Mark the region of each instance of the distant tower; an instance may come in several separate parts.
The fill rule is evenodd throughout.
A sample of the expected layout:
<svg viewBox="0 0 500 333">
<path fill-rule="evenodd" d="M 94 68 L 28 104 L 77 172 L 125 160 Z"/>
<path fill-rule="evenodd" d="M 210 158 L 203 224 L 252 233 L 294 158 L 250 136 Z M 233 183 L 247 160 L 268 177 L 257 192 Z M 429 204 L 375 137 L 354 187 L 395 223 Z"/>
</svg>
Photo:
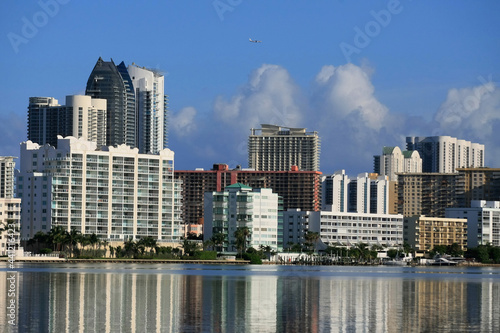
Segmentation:
<svg viewBox="0 0 500 333">
<path fill-rule="evenodd" d="M 66 96 L 66 105 L 59 105 L 57 99 L 50 97 L 30 97 L 28 109 L 28 140 L 43 145 L 48 144 L 57 147 L 57 136 L 73 136 L 95 142 L 99 148 L 106 144 L 106 100 L 94 98 L 82 95 Z"/>
<path fill-rule="evenodd" d="M 290 171 L 293 166 L 297 166 L 300 171 L 319 171 L 320 138 L 316 132 L 306 132 L 306 128 L 291 128 L 273 125 L 262 124 L 260 129 L 251 129 L 251 134 L 248 141 L 249 167 L 258 171 Z"/>
<path fill-rule="evenodd" d="M 448 136 L 435 136 L 431 137 L 406 137 L 407 150 L 414 150 L 418 151 L 422 160 L 422 172 L 457 173 L 457 168 L 480 167 L 484 167 L 484 145 L 463 140 Z"/>
<path fill-rule="evenodd" d="M 86 95 L 107 100 L 107 134 L 106 145 L 111 146 L 116 146 L 121 144 L 125 144 L 131 147 L 136 147 L 136 131 L 135 96 L 133 84 L 126 67 L 123 62 L 116 66 L 113 61 L 106 62 L 100 57 L 97 62 L 89 77 L 86 88 Z"/>
<path fill-rule="evenodd" d="M 164 76 L 157 70 L 137 66 L 133 64 L 128 67 L 128 71 L 135 89 L 136 99 L 137 131 L 137 145 L 140 153 L 156 154 L 161 150 L 167 147 L 167 113 L 168 101 L 167 97 L 164 93 Z"/>
<path fill-rule="evenodd" d="M 422 172 L 422 159 L 421 159 L 418 151 L 414 150 L 402 152 L 399 147 L 383 147 L 383 151 L 382 155 L 374 156 L 374 173 L 388 176 L 390 181 L 397 181 L 397 173 L 406 172 L 415 173 Z"/>
</svg>

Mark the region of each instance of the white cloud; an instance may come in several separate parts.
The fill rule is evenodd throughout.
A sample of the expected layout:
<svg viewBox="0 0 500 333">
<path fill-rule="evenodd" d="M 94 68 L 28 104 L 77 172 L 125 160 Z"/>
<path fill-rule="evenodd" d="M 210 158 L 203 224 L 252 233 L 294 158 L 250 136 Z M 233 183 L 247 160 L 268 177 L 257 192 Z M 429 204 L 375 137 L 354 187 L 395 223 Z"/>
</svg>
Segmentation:
<svg viewBox="0 0 500 333">
<path fill-rule="evenodd" d="M 493 129 L 492 125 L 494 120 L 500 120 L 500 110 L 499 106 L 500 98 L 500 92 L 491 81 L 482 85 L 470 88 L 454 89 L 450 89 L 448 93 L 447 98 L 435 115 L 435 119 L 439 124 L 441 129 L 448 132 L 457 133 L 453 135 L 466 135 L 482 139 L 487 139 L 492 133 Z"/>
<path fill-rule="evenodd" d="M 362 126 L 378 131 L 382 128 L 388 111 L 387 107 L 380 103 L 374 95 L 374 87 L 367 72 L 362 68 L 352 64 L 348 64 L 337 67 L 330 65 L 324 66 L 317 75 L 315 79 L 315 85 L 316 97 L 320 99 L 316 103 L 322 110 L 333 115 L 338 119 L 344 119 L 357 113 L 359 121 L 363 122 Z"/>
<path fill-rule="evenodd" d="M 169 125 L 172 130 L 176 135 L 180 137 L 184 137 L 193 133 L 198 127 L 195 119 L 197 112 L 194 107 L 189 106 L 182 109 L 176 114 L 171 115 L 169 121 Z"/>
<path fill-rule="evenodd" d="M 248 81 L 237 93 L 228 100 L 221 96 L 216 97 L 214 104 L 214 113 L 216 118 L 227 124 L 233 125 L 246 130 L 254 127 L 258 127 L 263 123 L 275 124 L 293 127 L 300 124 L 301 116 L 300 103 L 301 95 L 300 90 L 293 81 L 287 70 L 280 66 L 276 65 L 265 64 L 252 72 Z"/>
</svg>

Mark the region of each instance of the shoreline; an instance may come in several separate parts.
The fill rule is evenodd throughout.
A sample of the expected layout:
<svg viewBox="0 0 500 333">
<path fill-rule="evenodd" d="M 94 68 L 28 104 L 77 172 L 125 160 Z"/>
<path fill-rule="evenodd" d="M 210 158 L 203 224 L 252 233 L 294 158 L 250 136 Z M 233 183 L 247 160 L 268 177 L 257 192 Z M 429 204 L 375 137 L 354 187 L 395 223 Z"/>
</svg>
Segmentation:
<svg viewBox="0 0 500 333">
<path fill-rule="evenodd" d="M 250 264 L 250 260 L 204 260 L 160 259 L 117 259 L 113 258 L 91 259 L 71 259 L 55 257 L 23 257 L 19 258 L 15 258 L 15 262 L 24 263 L 38 263 L 42 264 L 47 263 L 69 263 L 73 264 L 84 263 L 115 263 L 164 264 L 210 264 L 215 265 L 219 264 L 224 265 L 246 265 Z M 474 262 L 467 262 L 454 267 L 500 267 L 500 264 L 486 264 Z M 372 264 L 368 265 L 364 264 L 356 264 L 350 265 L 346 264 L 336 265 L 325 265 L 303 264 L 301 265 L 314 266 L 387 266 L 385 265 L 378 265 Z M 302 264 L 273 262 L 264 261 L 261 265 L 293 266 L 300 265 Z M 400 266 L 403 267 L 425 267 L 428 265 L 409 265 L 407 266 Z M 0 262 L 8 262 L 9 257 L 0 257 Z M 438 266 L 430 266 L 433 267 L 440 267 Z"/>
</svg>

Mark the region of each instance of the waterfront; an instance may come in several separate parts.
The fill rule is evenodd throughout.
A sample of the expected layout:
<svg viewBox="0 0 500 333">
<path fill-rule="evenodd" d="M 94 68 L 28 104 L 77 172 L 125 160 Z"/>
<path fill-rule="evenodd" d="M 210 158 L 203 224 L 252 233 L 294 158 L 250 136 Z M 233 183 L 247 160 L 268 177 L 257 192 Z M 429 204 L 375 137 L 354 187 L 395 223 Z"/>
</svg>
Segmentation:
<svg viewBox="0 0 500 333">
<path fill-rule="evenodd" d="M 346 266 L 245 266 L 173 264 L 111 264 L 99 263 L 77 264 L 36 264 L 16 263 L 16 317 L 17 329 L 8 324 L 7 307 L 9 301 L 8 292 L 0 297 L 0 332 L 49 332 L 71 331 L 86 332 L 350 332 L 487 332 L 500 331 L 500 308 L 495 301 L 500 298 L 500 267 L 395 267 L 373 266 L 366 267 Z M 3 291 L 8 289 L 8 277 L 13 273 L 3 262 L 0 271 L 0 285 Z"/>
</svg>

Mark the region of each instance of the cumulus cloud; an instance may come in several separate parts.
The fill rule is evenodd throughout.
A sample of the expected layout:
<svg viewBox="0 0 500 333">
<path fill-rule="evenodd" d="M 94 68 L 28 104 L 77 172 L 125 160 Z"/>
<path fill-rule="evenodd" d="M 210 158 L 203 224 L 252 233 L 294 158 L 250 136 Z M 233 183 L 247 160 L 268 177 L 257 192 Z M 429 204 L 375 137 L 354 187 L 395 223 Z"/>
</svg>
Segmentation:
<svg viewBox="0 0 500 333">
<path fill-rule="evenodd" d="M 259 126 L 263 123 L 276 124 L 283 124 L 292 127 L 300 124 L 301 118 L 300 102 L 301 94 L 300 90 L 295 84 L 287 70 L 280 66 L 276 65 L 265 64 L 252 72 L 247 83 L 233 96 L 229 100 L 219 95 L 214 102 L 214 113 L 217 119 L 225 123 L 235 125 L 241 128 L 250 128 Z"/>
<path fill-rule="evenodd" d="M 169 123 L 170 127 L 176 136 L 183 137 L 190 135 L 197 130 L 196 118 L 197 110 L 193 107 L 189 106 L 182 109 L 177 113 L 170 116 Z"/>
<path fill-rule="evenodd" d="M 493 122 L 500 119 L 500 110 L 499 106 L 500 96 L 500 92 L 492 82 L 487 82 L 482 85 L 470 88 L 455 89 L 450 89 L 446 99 L 437 112 L 434 119 L 439 123 L 440 128 L 444 130 L 462 135 L 469 135 L 478 138 L 485 139 L 491 135 L 493 130 Z"/>
<path fill-rule="evenodd" d="M 500 92 L 492 82 L 484 82 L 476 87 L 449 90 L 448 95 L 432 119 L 428 120 L 419 115 L 412 115 L 392 111 L 377 98 L 371 77 L 375 71 L 366 64 L 359 66 L 348 64 L 338 66 L 326 65 L 314 76 L 309 90 L 298 87 L 287 70 L 279 65 L 264 64 L 252 72 L 247 81 L 229 97 L 219 95 L 214 100 L 213 109 L 203 113 L 203 121 L 193 107 L 187 107 L 171 117 L 172 132 L 183 142 L 186 149 L 197 155 L 197 160 L 210 159 L 209 163 L 224 163 L 247 166 L 247 140 L 251 128 L 258 128 L 265 123 L 293 127 L 305 127 L 309 131 L 317 131 L 321 139 L 321 171 L 328 173 L 344 168 L 350 174 L 372 171 L 374 155 L 380 155 L 383 146 L 399 146 L 404 149 L 406 136 L 448 135 L 486 144 L 486 162 L 489 167 L 500 164 L 500 140 L 500 136 L 494 134 L 494 130 L 500 127 Z"/>
<path fill-rule="evenodd" d="M 380 103 L 374 95 L 374 87 L 367 72 L 362 68 L 352 64 L 348 64 L 337 67 L 330 65 L 324 66 L 316 76 L 315 81 L 316 86 L 315 88 L 318 100 L 317 102 L 322 109 L 339 119 L 344 119 L 348 118 L 354 114 L 357 114 L 358 121 L 362 121 L 362 126 L 378 131 L 382 128 L 388 111 L 387 107 Z"/>
<path fill-rule="evenodd" d="M 461 138 L 467 140 L 480 143 L 485 145 L 485 165 L 497 168 L 500 164 L 500 137 L 496 132 L 500 126 L 500 91 L 491 80 L 487 81 L 484 78 L 480 78 L 482 82 L 479 86 L 458 89 L 454 88 L 449 90 L 446 99 L 440 107 L 435 116 L 435 120 L 438 125 L 438 130 L 449 135 Z"/>
</svg>

